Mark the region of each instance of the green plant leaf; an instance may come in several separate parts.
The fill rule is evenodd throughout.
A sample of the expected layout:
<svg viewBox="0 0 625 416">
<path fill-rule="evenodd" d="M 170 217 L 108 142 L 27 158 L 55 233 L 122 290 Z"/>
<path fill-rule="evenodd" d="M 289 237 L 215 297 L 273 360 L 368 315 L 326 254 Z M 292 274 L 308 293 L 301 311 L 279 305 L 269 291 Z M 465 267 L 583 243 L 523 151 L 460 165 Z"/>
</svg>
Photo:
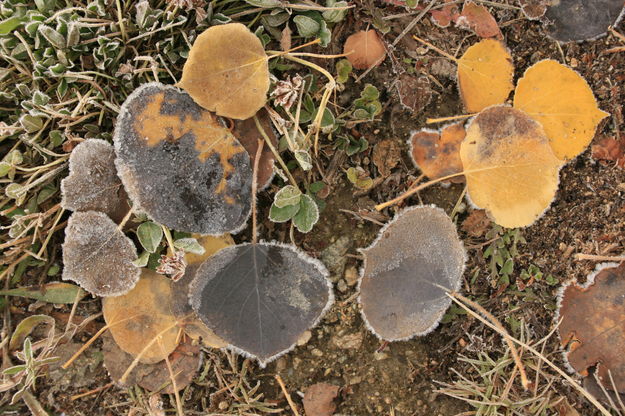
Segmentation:
<svg viewBox="0 0 625 416">
<path fill-rule="evenodd" d="M 137 235 L 139 240 L 141 244 L 145 250 L 151 253 L 155 252 L 163 237 L 163 231 L 161 227 L 157 224 L 151 221 L 141 223 L 137 229 Z"/>
<path fill-rule="evenodd" d="M 305 171 L 312 169 L 312 159 L 310 155 L 307 151 L 303 150 L 296 150 L 294 153 L 295 157 L 299 164 L 301 168 Z"/>
<path fill-rule="evenodd" d="M 324 20 L 329 23 L 336 23 L 344 19 L 345 15 L 347 14 L 348 10 L 347 8 L 343 9 L 337 9 L 327 10 L 322 13 Z M 326 3 L 326 7 L 333 7 L 337 8 L 344 7 L 348 7 L 348 3 L 346 1 L 342 1 L 328 0 Z"/>
<path fill-rule="evenodd" d="M 76 285 L 62 282 L 54 282 L 39 286 L 31 286 L 0 291 L 0 295 L 14 296 L 27 298 L 55 304 L 73 304 L 77 299 L 80 300 L 86 296 L 86 292 Z"/>
<path fill-rule="evenodd" d="M 21 346 L 26 338 L 33 330 L 37 326 L 42 323 L 47 323 L 50 327 L 49 334 L 54 334 L 55 322 L 53 318 L 47 315 L 38 314 L 40 315 L 31 315 L 20 322 L 16 327 L 11 337 L 9 344 L 9 348 L 13 350 Z"/>
<path fill-rule="evenodd" d="M 278 0 L 245 0 L 246 2 L 247 3 L 256 7 L 265 8 L 273 8 L 282 6 L 282 3 Z"/>
<path fill-rule="evenodd" d="M 293 205 L 297 206 L 300 202 L 300 199 L 302 195 L 301 191 L 293 185 L 287 185 L 279 190 L 274 197 L 274 205 L 279 208 L 283 208 L 287 206 Z"/>
<path fill-rule="evenodd" d="M 282 208 L 278 207 L 274 204 L 270 207 L 269 218 L 270 220 L 277 223 L 283 223 L 293 218 L 293 216 L 297 214 L 300 209 L 300 204 L 294 205 L 288 205 Z"/>
<path fill-rule="evenodd" d="M 142 268 L 147 266 L 149 258 L 150 258 L 150 254 L 148 251 L 144 251 L 137 259 L 132 262 L 135 266 Z"/>
<path fill-rule="evenodd" d="M 309 232 L 317 222 L 319 218 L 319 210 L 315 202 L 309 195 L 303 194 L 300 201 L 299 211 L 295 215 L 293 218 L 293 223 L 298 230 L 303 233 Z"/>
<path fill-rule="evenodd" d="M 352 73 L 353 69 L 352 64 L 346 59 L 341 59 L 336 63 L 335 68 L 336 66 L 337 76 L 336 81 L 340 83 L 345 83 L 349 79 L 349 75 Z"/>
<path fill-rule="evenodd" d="M 320 32 L 321 28 L 321 24 L 316 20 L 308 16 L 302 15 L 298 15 L 293 18 L 294 23 L 296 24 L 297 30 L 300 36 L 307 38 L 316 36 Z"/>
<path fill-rule="evenodd" d="M 174 241 L 174 246 L 179 249 L 181 249 L 187 252 L 199 255 L 203 255 L 206 251 L 198 241 L 194 238 L 181 238 Z"/>
<path fill-rule="evenodd" d="M 11 17 L 0 22 L 0 35 L 6 35 L 8 34 L 17 28 L 24 23 L 23 19 L 19 17 Z"/>
</svg>

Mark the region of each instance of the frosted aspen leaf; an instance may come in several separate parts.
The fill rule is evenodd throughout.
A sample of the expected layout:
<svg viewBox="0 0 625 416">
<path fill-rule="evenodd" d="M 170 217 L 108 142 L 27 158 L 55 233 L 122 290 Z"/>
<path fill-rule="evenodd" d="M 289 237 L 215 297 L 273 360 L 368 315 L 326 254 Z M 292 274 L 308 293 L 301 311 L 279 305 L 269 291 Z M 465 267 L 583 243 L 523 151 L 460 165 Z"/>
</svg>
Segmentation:
<svg viewBox="0 0 625 416">
<path fill-rule="evenodd" d="M 360 279 L 360 302 L 364 320 L 371 331 L 380 338 L 389 341 L 405 340 L 417 335 L 425 335 L 437 326 L 452 301 L 445 293 L 459 290 L 466 260 L 466 255 L 453 223 L 443 210 L 434 206 L 418 206 L 405 209 L 381 229 L 377 239 L 368 247 L 360 250 L 365 258 Z"/>
<path fill-rule="evenodd" d="M 195 104 L 189 95 L 179 89 L 156 83 L 149 83 L 140 87 L 128 97 L 123 105 L 116 125 L 114 137 L 118 171 L 130 198 L 138 209 L 144 211 L 155 221 L 176 230 L 204 234 L 218 235 L 242 229 L 251 211 L 251 186 L 252 174 L 249 155 L 227 128 L 222 127 L 212 114 Z"/>
<path fill-rule="evenodd" d="M 177 320 L 171 309 L 171 300 L 172 295 L 171 280 L 148 269 L 142 269 L 141 278 L 134 288 L 126 294 L 121 296 L 104 298 L 102 302 L 102 311 L 110 332 L 119 347 L 143 363 L 151 364 L 161 361 L 171 353 L 178 345 L 180 328 Z"/>
<path fill-rule="evenodd" d="M 116 222 L 120 222 L 129 209 L 127 197 L 120 180 L 114 163 L 115 155 L 113 145 L 101 139 L 88 139 L 76 146 L 71 153 L 69 161 L 69 175 L 61 181 L 62 207 L 72 211 L 96 211 L 105 213 Z"/>
<path fill-rule="evenodd" d="M 204 262 L 199 268 L 189 290 L 191 305 L 204 323 L 236 351 L 257 359 L 262 366 L 293 348 L 303 332 L 315 325 L 333 302 L 331 287 L 325 267 L 319 262 L 311 258 L 290 245 L 264 242 L 255 244 L 243 244 L 224 248 Z"/>
<path fill-rule="evenodd" d="M 546 28 L 550 37 L 561 42 L 578 41 L 593 39 L 605 34 L 610 26 L 615 26 L 622 17 L 624 4 L 623 0 L 559 0 L 548 7 L 545 16 L 547 23 Z"/>
<path fill-rule="evenodd" d="M 222 116 L 241 120 L 250 118 L 266 103 L 269 84 L 268 58 L 259 38 L 244 25 L 239 23 L 231 23 L 210 27 L 198 36 L 189 52 L 189 56 L 184 66 L 181 80 L 179 86 L 187 91 L 199 105 Z"/>
<path fill-rule="evenodd" d="M 74 212 L 70 217 L 65 232 L 65 240 L 63 244 L 63 260 L 64 266 L 62 278 L 66 280 L 72 280 L 89 292 L 98 296 L 116 296 L 126 293 L 134 287 L 139 278 L 140 270 L 133 263 L 137 258 L 137 253 L 133 242 L 120 231 L 117 225 L 105 214 L 100 211 Z"/>
</svg>

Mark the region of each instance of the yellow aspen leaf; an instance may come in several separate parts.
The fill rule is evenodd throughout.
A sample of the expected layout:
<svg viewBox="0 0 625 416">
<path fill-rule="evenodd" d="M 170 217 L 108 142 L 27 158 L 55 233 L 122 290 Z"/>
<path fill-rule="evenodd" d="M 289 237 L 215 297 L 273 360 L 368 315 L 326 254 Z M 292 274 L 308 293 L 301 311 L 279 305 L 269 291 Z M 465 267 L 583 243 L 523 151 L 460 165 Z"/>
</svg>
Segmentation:
<svg viewBox="0 0 625 416">
<path fill-rule="evenodd" d="M 518 82 L 514 97 L 514 107 L 523 111 L 542 124 L 556 156 L 562 160 L 571 159 L 583 152 L 593 139 L 598 123 L 609 114 L 599 109 L 592 91 L 586 81 L 572 69 L 553 60 L 543 60 L 530 67 Z"/>
<path fill-rule="evenodd" d="M 492 39 L 485 39 L 468 48 L 464 54 L 457 62 L 458 66 L 457 75 L 460 94 L 467 112 L 474 113 L 479 112 L 492 105 L 503 104 L 514 87 L 512 82 L 514 69 L 511 56 L 507 49 L 502 42 Z"/>
<path fill-rule="evenodd" d="M 189 52 L 189 56 L 183 68 L 183 74 L 178 86 L 186 90 L 199 105 L 222 116 L 242 120 L 252 117 L 266 102 L 269 83 L 268 58 L 260 41 L 245 25 L 238 23 L 232 23 L 211 27 L 198 36 Z"/>
<path fill-rule="evenodd" d="M 558 185 L 558 173 L 562 163 L 553 153 L 548 140 L 540 124 L 521 111 L 507 106 L 494 106 L 483 111 L 474 118 L 467 129 L 467 134 L 460 148 L 460 155 L 468 188 L 469 198 L 476 206 L 487 210 L 495 222 L 501 226 L 511 228 L 531 225 L 548 208 L 555 196 Z"/>
<path fill-rule="evenodd" d="M 104 318 L 115 341 L 120 348 L 134 357 L 140 356 L 139 361 L 148 364 L 156 363 L 166 358 L 178 345 L 180 328 L 170 306 L 172 295 L 171 280 L 148 269 L 143 269 L 140 280 L 132 290 L 123 296 L 102 298 L 102 307 Z"/>
</svg>

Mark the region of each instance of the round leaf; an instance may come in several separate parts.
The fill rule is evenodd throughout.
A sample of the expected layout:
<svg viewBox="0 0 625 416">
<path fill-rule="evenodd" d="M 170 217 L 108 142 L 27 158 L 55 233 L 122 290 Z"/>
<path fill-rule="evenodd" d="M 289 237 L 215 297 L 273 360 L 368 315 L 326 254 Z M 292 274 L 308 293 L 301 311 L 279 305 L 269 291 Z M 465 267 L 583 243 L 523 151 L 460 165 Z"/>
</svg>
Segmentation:
<svg viewBox="0 0 625 416">
<path fill-rule="evenodd" d="M 576 72 L 564 65 L 552 60 L 543 60 L 530 67 L 518 82 L 514 97 L 514 107 L 525 112 L 543 126 L 556 156 L 562 160 L 571 159 L 583 152 L 593 139 L 598 123 L 609 114 L 599 109 L 593 93 L 585 80 Z"/>
<path fill-rule="evenodd" d="M 425 335 L 436 327 L 452 301 L 445 293 L 459 290 L 466 260 L 466 255 L 453 223 L 443 210 L 434 206 L 418 206 L 406 209 L 380 230 L 378 237 L 370 247 L 361 250 L 365 258 L 361 274 L 359 300 L 361 304 L 363 317 L 369 328 L 380 338 L 391 341 L 405 340 L 417 335 Z"/>
<path fill-rule="evenodd" d="M 466 135 L 464 127 L 464 123 L 457 123 L 443 127 L 440 133 L 432 130 L 426 129 L 415 132 L 409 140 L 410 154 L 415 165 L 430 179 L 436 179 L 461 172 L 463 171 L 462 163 L 460 159 L 460 146 Z M 450 182 L 462 182 L 465 180 L 461 177 L 450 178 Z"/>
<path fill-rule="evenodd" d="M 155 253 L 157 248 L 162 240 L 163 234 L 162 227 L 152 221 L 141 223 L 137 229 L 137 236 L 140 242 L 144 249 L 151 253 Z"/>
<path fill-rule="evenodd" d="M 354 68 L 359 69 L 366 69 L 378 65 L 385 59 L 386 51 L 384 44 L 375 30 L 371 29 L 366 31 L 360 31 L 348 37 L 344 45 L 343 53 L 348 54 L 347 58 Z"/>
<path fill-rule="evenodd" d="M 491 39 L 485 39 L 471 46 L 457 62 L 458 66 L 457 73 L 459 90 L 466 110 L 471 113 L 479 112 L 490 106 L 504 103 L 514 87 L 512 82 L 514 70 L 512 62 L 512 57 L 502 42 Z"/>
<path fill-rule="evenodd" d="M 316 324 L 333 300 L 331 288 L 325 268 L 317 261 L 300 252 L 292 246 L 273 243 L 258 243 L 226 247 L 204 262 L 198 270 L 189 290 L 191 305 L 205 324 L 237 350 L 256 358 L 262 366 L 293 348 L 302 333 Z"/>
<path fill-rule="evenodd" d="M 189 56 L 184 66 L 181 80 L 179 86 L 185 89 L 199 105 L 222 116 L 241 120 L 250 118 L 265 104 L 269 85 L 268 59 L 261 42 L 245 25 L 238 23 L 232 23 L 211 27 L 198 36 L 189 52 Z"/>
<path fill-rule="evenodd" d="M 114 140 L 117 157 L 116 164 L 123 183 L 136 208 L 145 212 L 155 221 L 175 230 L 217 235 L 242 229 L 251 211 L 251 188 L 252 174 L 249 155 L 229 131 L 220 125 L 214 116 L 194 103 L 190 96 L 176 88 L 150 82 L 140 87 L 125 101 L 117 121 Z"/>
<path fill-rule="evenodd" d="M 624 4 L 622 0 L 561 0 L 553 3 L 547 10 L 545 16 L 548 23 L 546 27 L 548 33 L 552 38 L 561 42 L 578 41 L 593 39 L 605 34 L 610 26 L 615 26 L 617 22 L 623 13 L 623 8 Z"/>
<path fill-rule="evenodd" d="M 303 233 L 307 233 L 312 230 L 313 227 L 317 222 L 319 218 L 319 210 L 314 200 L 308 195 L 304 194 L 301 198 L 298 212 L 293 217 L 293 223 L 298 230 Z"/>
<path fill-rule="evenodd" d="M 519 110 L 504 106 L 494 106 L 483 111 L 473 119 L 467 129 L 467 134 L 459 149 L 468 188 L 468 195 L 475 206 L 487 210 L 497 224 L 511 228 L 531 225 L 548 208 L 555 196 L 558 185 L 558 174 L 561 164 L 552 151 L 541 125 Z"/>
</svg>

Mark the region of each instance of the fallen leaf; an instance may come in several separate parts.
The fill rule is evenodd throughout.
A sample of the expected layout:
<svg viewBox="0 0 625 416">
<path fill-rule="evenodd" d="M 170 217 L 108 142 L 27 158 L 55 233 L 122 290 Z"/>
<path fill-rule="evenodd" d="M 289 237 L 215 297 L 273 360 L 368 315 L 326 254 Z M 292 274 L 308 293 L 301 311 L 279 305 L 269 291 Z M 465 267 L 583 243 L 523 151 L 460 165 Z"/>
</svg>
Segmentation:
<svg viewBox="0 0 625 416">
<path fill-rule="evenodd" d="M 22 347 L 24 340 L 31 334 L 35 327 L 43 323 L 48 326 L 47 337 L 49 342 L 53 342 L 55 326 L 55 322 L 53 318 L 47 315 L 31 315 L 20 321 L 12 332 L 9 344 L 9 349 L 14 350 Z"/>
<path fill-rule="evenodd" d="M 612 263 L 602 266 L 587 278 L 587 284 L 582 286 L 572 283 L 564 286 L 560 293 L 558 314 L 560 325 L 558 329 L 562 347 L 569 347 L 566 356 L 569 365 L 583 376 L 588 376 L 590 369 L 594 367 L 600 380 L 604 386 L 611 388 L 610 372 L 617 390 L 621 393 L 625 393 L 625 354 L 625 311 L 623 307 L 623 299 L 625 295 L 625 262 L 618 266 Z"/>
<path fill-rule="evenodd" d="M 595 374 L 591 374 L 588 376 L 583 378 L 582 383 L 584 389 L 588 391 L 591 395 L 598 399 L 603 404 L 616 408 L 618 407 L 617 403 L 621 402 L 625 403 L 625 394 L 621 393 L 616 394 L 612 389 L 611 383 L 607 385 L 600 386 L 598 382 L 595 379 Z"/>
<path fill-rule="evenodd" d="M 74 213 L 70 216 L 65 232 L 65 240 L 62 247 L 64 268 L 62 274 L 63 280 L 71 280 L 77 283 L 85 290 L 98 296 L 116 296 L 126 293 L 134 287 L 139 278 L 140 270 L 132 263 L 138 258 L 134 243 L 120 231 L 117 225 L 104 213 L 92 211 Z"/>
<path fill-rule="evenodd" d="M 72 150 L 69 161 L 69 175 L 61 181 L 61 187 L 62 198 L 61 203 L 63 208 L 73 211 L 97 211 L 105 213 L 116 222 L 120 222 L 126 214 L 130 208 L 126 193 L 118 176 L 114 162 L 115 154 L 113 146 L 104 140 L 96 139 L 89 139 L 82 142 Z"/>
<path fill-rule="evenodd" d="M 491 227 L 491 222 L 487 215 L 485 210 L 477 209 L 472 211 L 469 215 L 463 222 L 461 228 L 462 230 L 471 236 L 478 238 L 484 236 Z"/>
<path fill-rule="evenodd" d="M 500 41 L 492 39 L 485 39 L 468 48 L 464 54 L 458 61 L 458 71 L 457 75 L 460 94 L 466 110 L 471 113 L 479 112 L 490 106 L 504 103 L 514 87 L 512 82 L 514 69 L 510 53 Z"/>
<path fill-rule="evenodd" d="M 7 290 L 0 290 L 0 296 L 15 296 L 33 299 L 44 302 L 59 304 L 72 304 L 83 299 L 87 294 L 78 286 L 72 284 L 59 282 L 53 282 L 42 285 L 16 288 Z"/>
<path fill-rule="evenodd" d="M 435 179 L 462 172 L 463 168 L 459 152 L 461 144 L 466 134 L 463 122 L 453 124 L 443 127 L 440 133 L 432 130 L 425 129 L 415 132 L 409 140 L 410 154 L 415 165 L 430 179 Z M 449 179 L 449 182 L 460 183 L 464 182 L 464 178 L 460 176 Z"/>
<path fill-rule="evenodd" d="M 180 328 L 177 320 L 170 307 L 172 292 L 171 280 L 148 269 L 142 269 L 141 278 L 134 288 L 126 294 L 121 296 L 104 298 L 102 302 L 102 311 L 110 332 L 118 346 L 135 358 L 140 356 L 139 361 L 148 364 L 159 362 L 169 355 L 178 345 Z"/>
<path fill-rule="evenodd" d="M 429 103 L 431 99 L 432 93 L 430 86 L 430 79 L 426 76 L 416 76 L 405 73 L 398 78 L 396 85 L 401 105 L 415 113 L 421 113 Z"/>
<path fill-rule="evenodd" d="M 363 190 L 367 190 L 371 188 L 374 184 L 373 180 L 362 167 L 358 166 L 359 167 L 351 167 L 347 169 L 346 175 L 349 181 L 357 188 Z"/>
<path fill-rule="evenodd" d="M 317 383 L 308 387 L 305 392 L 303 401 L 304 409 L 306 416 L 332 416 L 336 409 L 336 405 L 334 401 L 338 395 L 339 388 L 340 387 L 325 383 Z"/>
<path fill-rule="evenodd" d="M 178 85 L 187 91 L 196 103 L 208 110 L 215 112 L 220 116 L 243 120 L 251 117 L 266 103 L 269 84 L 268 58 L 259 38 L 244 25 L 239 23 L 212 26 L 198 36 L 189 52 L 189 56 L 183 68 L 182 77 Z"/>
<path fill-rule="evenodd" d="M 459 15 L 459 9 L 456 3 L 451 4 L 446 4 L 442 8 L 434 10 L 430 10 L 431 17 L 433 22 L 438 26 L 442 28 L 446 28 L 450 26 L 451 22 L 455 22 Z M 452 2 L 454 0 L 445 0 L 446 3 Z"/>
<path fill-rule="evenodd" d="M 385 139 L 375 145 L 372 154 L 372 160 L 382 177 L 387 177 L 391 174 L 391 170 L 398 165 L 401 159 L 401 150 L 398 142 L 393 139 Z"/>
<path fill-rule="evenodd" d="M 504 38 L 498 26 L 496 21 L 486 8 L 482 5 L 478 5 L 471 1 L 469 1 L 464 3 L 462 12 L 455 20 L 457 26 L 463 28 L 473 31 L 481 38 L 496 38 L 500 40 Z"/>
<path fill-rule="evenodd" d="M 367 69 L 379 64 L 385 59 L 386 53 L 384 44 L 375 30 L 371 29 L 366 31 L 360 31 L 348 37 L 344 45 L 343 53 L 348 54 L 347 58 L 354 68 L 359 69 Z"/>
<path fill-rule="evenodd" d="M 594 39 L 605 34 L 610 26 L 614 26 L 619 18 L 622 14 L 624 4 L 623 0 L 561 0 L 553 3 L 547 10 L 545 15 L 547 23 L 546 28 L 550 37 L 561 42 L 580 41 Z"/>
<path fill-rule="evenodd" d="M 549 206 L 554 198 L 558 187 L 558 177 L 561 161 L 554 155 L 547 138 L 540 124 L 521 111 L 505 106 L 495 106 L 484 110 L 473 119 L 467 128 L 467 135 L 461 145 L 460 152 L 468 188 L 468 195 L 472 203 L 479 208 L 486 209 L 495 222 L 501 226 L 511 228 L 528 226 L 538 219 Z"/>
<path fill-rule="evenodd" d="M 263 366 L 293 348 L 303 332 L 314 326 L 333 301 L 331 286 L 327 278 L 327 272 L 321 263 L 309 257 L 290 245 L 263 242 L 255 244 L 243 244 L 224 248 L 204 262 L 199 268 L 189 289 L 190 303 L 202 321 L 220 337 L 230 344 L 234 349 L 254 358 Z"/>
<path fill-rule="evenodd" d="M 287 51 L 291 48 L 292 32 L 290 28 L 287 24 L 281 33 L 280 44 L 282 51 Z"/>
<path fill-rule="evenodd" d="M 584 151 L 593 139 L 598 123 L 609 114 L 599 109 L 592 91 L 586 81 L 572 69 L 553 60 L 543 60 L 528 68 L 524 75 L 518 82 L 514 97 L 514 107 L 523 111 L 542 125 L 556 156 L 562 160 L 572 159 Z"/>
<path fill-rule="evenodd" d="M 551 0 L 520 0 L 521 9 L 527 18 L 531 20 L 535 20 L 540 18 L 544 15 Z"/>
<path fill-rule="evenodd" d="M 214 116 L 194 103 L 191 97 L 177 88 L 157 83 L 147 83 L 135 90 L 124 102 L 116 124 L 114 137 L 117 169 L 128 194 L 136 209 L 143 211 L 155 221 L 177 231 L 216 235 L 239 230 L 244 226 L 251 211 L 251 192 L 252 172 L 249 155 L 228 129 L 220 125 Z"/>
<path fill-rule="evenodd" d="M 616 165 L 625 170 L 625 144 L 623 140 L 618 140 L 612 137 L 603 137 L 592 145 L 592 157 L 597 160 L 615 162 Z"/>
<path fill-rule="evenodd" d="M 256 151 L 258 147 L 258 140 L 264 140 L 262 136 L 258 130 L 253 118 L 245 120 L 235 120 L 233 132 L 234 135 L 249 154 L 251 161 L 253 165 L 256 155 Z M 270 147 L 265 144 L 261 153 L 258 169 L 257 183 L 259 191 L 264 189 L 270 184 L 274 174 L 274 169 L 275 157 Z M 265 132 L 271 140 L 276 149 L 278 146 L 278 141 L 270 118 L 268 112 L 264 109 L 262 109 L 256 114 Z"/>
<path fill-rule="evenodd" d="M 104 334 L 103 339 L 103 362 L 111 377 L 115 382 L 123 386 L 132 386 L 136 384 L 149 391 L 164 394 L 174 394 L 172 379 L 165 360 L 152 364 L 138 363 L 123 383 L 119 382 L 134 360 L 134 357 L 120 349 L 113 339 L 109 334 Z M 168 358 L 176 384 L 176 390 L 180 391 L 190 384 L 199 369 L 201 361 L 200 347 L 193 345 L 189 342 L 183 342 L 177 346 Z"/>
<path fill-rule="evenodd" d="M 378 237 L 370 247 L 360 250 L 365 257 L 361 275 L 359 300 L 364 321 L 372 332 L 380 338 L 389 341 L 405 340 L 417 335 L 425 335 L 435 328 L 451 303 L 451 299 L 446 295 L 446 291 L 455 291 L 460 288 L 466 257 L 464 249 L 456 231 L 455 225 L 443 210 L 434 206 L 419 206 L 405 209 L 381 229 Z"/>
</svg>

